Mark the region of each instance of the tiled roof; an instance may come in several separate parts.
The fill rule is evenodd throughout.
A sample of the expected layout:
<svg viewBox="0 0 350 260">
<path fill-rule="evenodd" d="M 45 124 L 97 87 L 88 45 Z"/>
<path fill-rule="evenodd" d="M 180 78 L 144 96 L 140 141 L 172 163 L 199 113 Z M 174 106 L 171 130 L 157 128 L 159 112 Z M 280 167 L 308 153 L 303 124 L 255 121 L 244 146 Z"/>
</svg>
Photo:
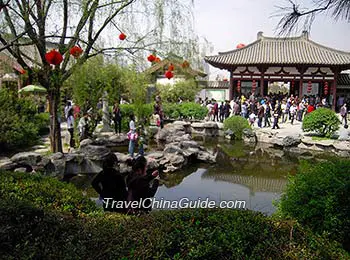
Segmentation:
<svg viewBox="0 0 350 260">
<path fill-rule="evenodd" d="M 348 86 L 350 86 L 350 74 L 340 73 L 342 74 L 339 74 L 337 81 L 337 85 Z"/>
<path fill-rule="evenodd" d="M 203 88 L 204 89 L 229 89 L 230 84 L 229 81 L 199 81 L 199 83 Z"/>
<path fill-rule="evenodd" d="M 258 34 L 258 39 L 254 42 L 242 48 L 212 56 L 206 56 L 204 60 L 215 67 L 226 68 L 229 66 L 244 65 L 269 64 L 284 65 L 291 64 L 296 65 L 300 64 L 313 65 L 333 65 L 344 66 L 350 68 L 350 53 L 337 50 L 323 46 L 310 40 L 308 36 L 307 32 L 303 32 L 302 36 L 296 37 L 280 38 L 264 37 L 260 31 Z"/>
</svg>

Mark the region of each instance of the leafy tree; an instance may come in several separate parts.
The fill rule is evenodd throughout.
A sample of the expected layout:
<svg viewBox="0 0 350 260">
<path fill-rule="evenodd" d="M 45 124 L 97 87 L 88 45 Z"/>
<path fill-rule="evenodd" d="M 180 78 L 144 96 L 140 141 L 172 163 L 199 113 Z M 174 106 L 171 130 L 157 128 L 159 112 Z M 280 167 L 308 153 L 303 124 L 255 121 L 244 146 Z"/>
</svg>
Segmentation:
<svg viewBox="0 0 350 260">
<path fill-rule="evenodd" d="M 329 109 L 325 108 L 319 108 L 304 117 L 302 127 L 303 131 L 308 132 L 315 132 L 321 136 L 325 136 L 330 138 L 339 128 L 340 121 L 335 112 Z"/>
<path fill-rule="evenodd" d="M 102 53 L 120 57 L 118 62 L 125 62 L 131 57 L 136 63 L 138 56 L 136 51 L 143 50 L 153 51 L 164 44 L 167 50 L 173 48 L 179 51 L 186 49 L 190 52 L 195 49 L 195 44 L 191 16 L 193 1 L 167 0 L 124 0 L 116 1 L 112 0 L 62 1 L 43 0 L 39 1 L 30 0 L 26 1 L 8 1 L 0 0 L 1 23 L 0 43 L 3 45 L 0 50 L 6 50 L 8 55 L 12 56 L 28 73 L 30 82 L 35 80 L 48 90 L 49 109 L 51 118 L 50 125 L 50 133 L 51 149 L 54 153 L 62 150 L 60 127 L 58 120 L 58 110 L 62 85 L 72 73 L 90 58 Z M 44 56 L 52 48 L 56 48 L 63 57 L 62 63 L 56 62 L 52 66 Z M 73 58 L 69 51 L 75 46 L 80 46 L 84 52 L 78 57 Z M 120 32 L 125 32 L 128 37 L 125 41 L 120 41 L 116 44 L 116 39 Z"/>
<path fill-rule="evenodd" d="M 188 79 L 184 81 L 179 81 L 177 82 L 173 85 L 167 84 L 165 85 L 161 84 L 157 84 L 156 88 L 162 98 L 162 100 L 169 102 L 177 102 L 180 97 L 183 99 L 181 100 L 190 101 L 190 102 L 194 101 L 196 95 L 200 90 L 201 88 L 195 80 L 191 79 Z"/>
<path fill-rule="evenodd" d="M 277 6 L 278 10 L 277 13 L 282 16 L 278 24 L 278 28 L 281 34 L 285 33 L 289 33 L 297 29 L 299 24 L 302 23 L 305 30 L 310 30 L 314 20 L 318 14 L 325 13 L 329 14 L 335 20 L 343 20 L 350 23 L 350 0 L 318 0 L 312 1 L 313 5 L 309 7 L 302 6 L 298 4 L 293 0 L 289 0 L 290 6 Z"/>
</svg>

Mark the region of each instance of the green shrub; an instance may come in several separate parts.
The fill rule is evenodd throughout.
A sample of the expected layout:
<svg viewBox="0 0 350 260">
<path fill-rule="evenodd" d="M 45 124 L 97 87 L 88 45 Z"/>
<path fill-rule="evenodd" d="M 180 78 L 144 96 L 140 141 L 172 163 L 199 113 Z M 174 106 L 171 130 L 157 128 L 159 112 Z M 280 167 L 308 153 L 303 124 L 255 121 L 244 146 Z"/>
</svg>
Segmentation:
<svg viewBox="0 0 350 260">
<path fill-rule="evenodd" d="M 236 140 L 242 140 L 243 136 L 243 130 L 246 129 L 251 129 L 251 128 L 247 120 L 244 118 L 240 116 L 233 116 L 224 120 L 224 130 L 231 130 L 234 134 L 235 141 Z"/>
<path fill-rule="evenodd" d="M 187 103 L 182 103 L 178 105 L 179 107 L 180 116 L 187 119 L 195 119 L 200 120 L 204 119 L 208 112 L 207 108 L 202 106 L 199 104 L 191 102 Z"/>
<path fill-rule="evenodd" d="M 10 94 L 7 90 L 3 88 L 0 92 L 0 150 L 14 149 L 17 148 L 34 144 L 38 139 L 38 134 L 39 128 L 34 119 L 36 112 L 36 107 L 33 103 L 28 100 L 20 99 L 16 96 Z"/>
<path fill-rule="evenodd" d="M 36 114 L 34 118 L 35 123 L 38 128 L 38 132 L 40 135 L 49 133 L 50 116 L 49 113 L 38 113 L 40 114 Z"/>
<path fill-rule="evenodd" d="M 172 103 L 164 103 L 163 106 L 164 114 L 166 118 L 172 119 L 176 119 L 180 118 L 180 109 L 178 104 Z"/>
<path fill-rule="evenodd" d="M 30 202 L 36 207 L 70 213 L 74 215 L 78 215 L 91 213 L 97 210 L 95 203 L 88 198 L 82 195 L 82 192 L 76 189 L 73 184 L 68 184 L 49 177 L 44 177 L 38 174 L 31 175 L 27 173 L 17 173 L 1 172 L 0 170 L 0 198 L 10 200 L 15 199 L 19 201 Z"/>
<path fill-rule="evenodd" d="M 340 121 L 335 112 L 329 109 L 325 108 L 319 108 L 308 114 L 304 117 L 302 127 L 303 131 L 308 132 L 315 132 L 321 136 L 332 137 L 332 136 L 339 128 Z"/>
<path fill-rule="evenodd" d="M 13 173 L 3 173 L 1 177 L 0 198 L 0 254 L 5 259 L 215 259 L 346 259 L 350 256 L 339 247 L 339 243 L 326 241 L 323 236 L 313 235 L 298 224 L 291 222 L 275 221 L 259 213 L 246 210 L 210 209 L 196 209 L 157 211 L 141 217 L 125 216 L 117 214 L 84 214 L 97 212 L 89 199 L 82 196 L 80 191 L 71 185 L 36 175 Z M 53 206 L 53 202 L 62 203 L 57 207 Z M 80 210 L 74 212 L 73 208 Z"/>
<path fill-rule="evenodd" d="M 291 177 L 285 193 L 281 198 L 278 211 L 282 217 L 291 217 L 297 219 L 301 224 L 311 228 L 317 234 L 327 233 L 329 237 L 343 243 L 344 247 L 350 250 L 350 177 L 349 171 L 350 167 L 350 161 L 346 160 L 324 162 L 316 164 L 310 164 L 305 162 L 300 166 L 298 174 Z"/>
</svg>

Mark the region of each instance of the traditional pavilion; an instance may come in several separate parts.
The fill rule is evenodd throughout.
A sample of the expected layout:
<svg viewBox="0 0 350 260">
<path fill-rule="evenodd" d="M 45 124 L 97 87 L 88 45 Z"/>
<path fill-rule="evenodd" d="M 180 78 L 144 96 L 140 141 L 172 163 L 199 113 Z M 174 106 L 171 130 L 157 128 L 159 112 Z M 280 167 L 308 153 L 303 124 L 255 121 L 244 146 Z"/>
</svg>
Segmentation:
<svg viewBox="0 0 350 260">
<path fill-rule="evenodd" d="M 244 88 L 259 95 L 266 95 L 269 91 L 268 86 L 273 82 L 289 82 L 290 88 L 290 93 L 298 96 L 319 94 L 321 96 L 327 96 L 334 107 L 336 102 L 337 90 L 337 79 L 342 71 L 350 69 L 350 53 L 323 46 L 309 39 L 308 32 L 304 31 L 301 36 L 297 37 L 275 38 L 263 36 L 262 31 L 257 34 L 257 40 L 246 46 L 231 51 L 219 53 L 218 55 L 205 57 L 205 61 L 215 67 L 228 70 L 230 73 L 230 84 L 229 95 L 230 99 L 243 93 Z"/>
</svg>

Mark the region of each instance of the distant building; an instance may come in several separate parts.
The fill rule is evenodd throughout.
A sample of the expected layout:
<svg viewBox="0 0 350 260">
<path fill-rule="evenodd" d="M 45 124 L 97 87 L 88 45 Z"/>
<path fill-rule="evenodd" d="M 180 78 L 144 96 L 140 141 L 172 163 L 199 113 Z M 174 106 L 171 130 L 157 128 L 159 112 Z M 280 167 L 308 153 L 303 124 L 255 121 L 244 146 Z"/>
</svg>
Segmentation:
<svg viewBox="0 0 350 260">
<path fill-rule="evenodd" d="M 217 68 L 224 69 L 230 72 L 230 78 L 229 95 L 230 99 L 241 94 L 248 90 L 259 95 L 265 95 L 269 93 L 269 85 L 274 82 L 290 82 L 290 88 L 289 93 L 299 96 L 313 94 L 317 94 L 321 96 L 326 96 L 334 107 L 337 97 L 342 91 L 337 84 L 343 76 L 341 72 L 350 68 L 350 53 L 337 50 L 323 46 L 310 40 L 305 30 L 302 35 L 298 37 L 275 38 L 271 37 L 265 37 L 261 31 L 258 34 L 257 40 L 241 48 L 221 53 L 217 55 L 204 57 L 206 62 Z"/>
</svg>

